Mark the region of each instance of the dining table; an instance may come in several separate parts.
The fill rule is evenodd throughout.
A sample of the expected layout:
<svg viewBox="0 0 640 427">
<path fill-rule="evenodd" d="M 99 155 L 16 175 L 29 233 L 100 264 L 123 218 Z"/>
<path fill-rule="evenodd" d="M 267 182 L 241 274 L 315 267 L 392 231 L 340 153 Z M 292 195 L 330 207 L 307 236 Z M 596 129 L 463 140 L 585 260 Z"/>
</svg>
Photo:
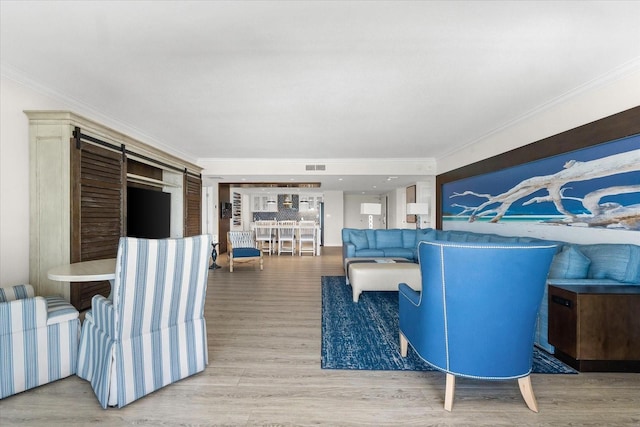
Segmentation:
<svg viewBox="0 0 640 427">
<path fill-rule="evenodd" d="M 109 281 L 112 293 L 113 289 L 113 285 L 115 280 L 116 258 L 103 259 L 87 261 L 65 264 L 52 268 L 47 273 L 47 277 L 51 280 L 63 282 L 84 282 Z"/>
</svg>

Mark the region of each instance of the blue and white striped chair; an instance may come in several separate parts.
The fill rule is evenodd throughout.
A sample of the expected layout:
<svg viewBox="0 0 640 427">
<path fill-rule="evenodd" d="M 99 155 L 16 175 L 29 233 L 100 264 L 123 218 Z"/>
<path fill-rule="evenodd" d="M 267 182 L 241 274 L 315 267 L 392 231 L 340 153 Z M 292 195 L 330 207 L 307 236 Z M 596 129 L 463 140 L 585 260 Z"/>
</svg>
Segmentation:
<svg viewBox="0 0 640 427">
<path fill-rule="evenodd" d="M 69 303 L 61 297 L 55 296 L 48 297 L 34 296 L 33 286 L 27 284 L 0 289 L 0 399 L 75 374 L 77 362 L 78 339 L 80 327 L 78 311 Z"/>
<path fill-rule="evenodd" d="M 535 324 L 551 262 L 556 250 L 556 245 L 524 243 L 463 243 L 440 241 L 421 241 L 418 246 L 419 260 L 422 279 L 422 292 L 417 292 L 402 282 L 399 286 L 399 322 L 401 355 L 406 356 L 409 343 L 423 360 L 435 368 L 446 373 L 445 409 L 451 412 L 455 387 L 455 376 L 491 380 L 518 379 L 521 393 L 529 408 L 537 413 L 537 404 L 531 387 L 530 374 L 532 367 Z"/>
<path fill-rule="evenodd" d="M 208 354 L 204 307 L 207 284 L 209 255 L 211 236 L 202 235 L 188 238 L 155 240 L 124 237 L 120 239 L 116 262 L 116 277 L 113 285 L 112 300 L 96 294 L 92 300 L 92 310 L 86 314 L 82 330 L 78 360 L 78 376 L 89 381 L 102 407 L 113 406 L 122 407 L 169 384 L 204 370 L 208 362 Z"/>
</svg>

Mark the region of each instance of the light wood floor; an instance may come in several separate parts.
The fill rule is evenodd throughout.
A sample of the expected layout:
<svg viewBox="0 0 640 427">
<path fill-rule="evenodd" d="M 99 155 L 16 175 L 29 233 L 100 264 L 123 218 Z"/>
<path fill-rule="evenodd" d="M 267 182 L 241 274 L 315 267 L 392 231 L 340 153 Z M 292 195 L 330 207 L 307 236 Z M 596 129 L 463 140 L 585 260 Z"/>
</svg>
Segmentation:
<svg viewBox="0 0 640 427">
<path fill-rule="evenodd" d="M 520 395 L 516 381 L 492 382 L 458 379 L 453 412 L 443 410 L 445 375 L 437 372 L 384 372 L 325 370 L 320 369 L 321 309 L 320 276 L 325 275 L 343 275 L 339 248 L 325 248 L 322 256 L 266 256 L 263 272 L 252 264 L 239 265 L 232 274 L 227 268 L 210 271 L 206 310 L 209 344 L 209 365 L 204 372 L 164 388 L 121 409 L 101 409 L 88 383 L 74 376 L 0 401 L 0 426 L 21 425 L 214 425 L 316 425 L 337 426 L 412 425 L 561 426 L 621 426 L 640 425 L 640 374 L 596 373 L 573 375 L 534 375 L 532 380 L 540 411 L 538 415 L 528 410 Z M 224 265 L 227 257 L 223 254 L 217 262 Z"/>
</svg>

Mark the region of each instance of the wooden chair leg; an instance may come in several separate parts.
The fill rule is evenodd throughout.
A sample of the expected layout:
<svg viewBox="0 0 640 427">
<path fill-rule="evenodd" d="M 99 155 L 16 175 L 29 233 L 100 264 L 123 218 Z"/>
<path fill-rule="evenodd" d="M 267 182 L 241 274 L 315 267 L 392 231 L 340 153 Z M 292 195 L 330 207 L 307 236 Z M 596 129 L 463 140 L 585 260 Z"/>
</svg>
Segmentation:
<svg viewBox="0 0 640 427">
<path fill-rule="evenodd" d="M 526 403 L 530 410 L 537 413 L 538 409 L 537 402 L 533 392 L 530 375 L 518 379 L 520 391 Z"/>
<path fill-rule="evenodd" d="M 444 409 L 450 412 L 452 411 L 452 408 L 455 391 L 455 375 L 447 373 L 446 376 L 446 383 L 445 398 Z"/>
<path fill-rule="evenodd" d="M 230 272 L 233 272 L 233 257 L 231 256 L 229 256 L 229 264 Z"/>
<path fill-rule="evenodd" d="M 407 356 L 408 348 L 408 341 L 404 335 L 400 332 L 399 336 L 400 340 L 400 352 L 402 357 L 406 357 Z"/>
<path fill-rule="evenodd" d="M 262 272 L 263 268 L 263 257 L 261 253 L 259 261 L 260 263 L 260 269 Z"/>
</svg>

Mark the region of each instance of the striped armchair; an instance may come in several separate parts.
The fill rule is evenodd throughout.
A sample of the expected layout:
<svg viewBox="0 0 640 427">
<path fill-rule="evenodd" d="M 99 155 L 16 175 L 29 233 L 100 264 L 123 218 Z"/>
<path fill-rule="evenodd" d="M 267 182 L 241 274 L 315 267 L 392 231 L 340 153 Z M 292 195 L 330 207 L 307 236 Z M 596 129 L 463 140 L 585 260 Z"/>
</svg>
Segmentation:
<svg viewBox="0 0 640 427">
<path fill-rule="evenodd" d="M 78 376 L 89 381 L 102 407 L 113 406 L 122 407 L 164 386 L 204 370 L 208 362 L 208 353 L 204 309 L 208 272 L 209 250 L 211 246 L 211 236 L 202 235 L 188 238 L 152 240 L 124 237 L 120 239 L 116 262 L 116 273 L 111 300 L 99 295 L 93 297 L 91 311 L 87 312 L 82 330 L 78 360 Z"/>
<path fill-rule="evenodd" d="M 63 298 L 57 296 L 43 297 L 34 295 L 33 287 L 27 284 L 0 289 L 0 399 L 75 374 L 76 370 L 78 339 L 80 327 L 77 310 Z"/>
</svg>

